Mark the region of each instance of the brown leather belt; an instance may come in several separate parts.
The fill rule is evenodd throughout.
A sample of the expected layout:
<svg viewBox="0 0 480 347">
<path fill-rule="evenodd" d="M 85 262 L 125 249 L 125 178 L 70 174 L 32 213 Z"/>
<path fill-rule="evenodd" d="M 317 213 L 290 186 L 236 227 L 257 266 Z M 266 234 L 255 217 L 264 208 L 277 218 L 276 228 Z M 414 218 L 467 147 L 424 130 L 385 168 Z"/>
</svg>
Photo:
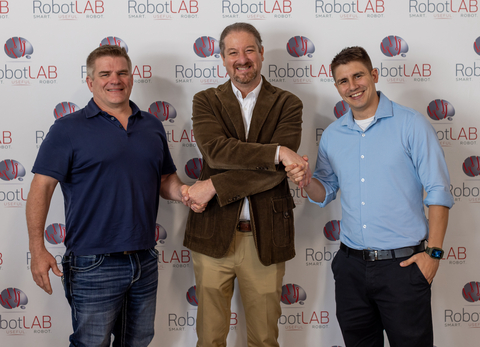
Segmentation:
<svg viewBox="0 0 480 347">
<path fill-rule="evenodd" d="M 418 246 L 405 247 L 392 250 L 361 250 L 353 249 L 349 247 L 342 243 L 340 245 L 340 249 L 348 254 L 366 261 L 372 261 L 385 260 L 399 258 L 404 257 L 408 257 L 414 254 L 419 253 L 425 250 L 425 243 L 421 242 Z"/>
<path fill-rule="evenodd" d="M 239 221 L 239 223 L 237 225 L 237 231 L 244 232 L 251 232 L 252 230 L 250 221 Z"/>
</svg>

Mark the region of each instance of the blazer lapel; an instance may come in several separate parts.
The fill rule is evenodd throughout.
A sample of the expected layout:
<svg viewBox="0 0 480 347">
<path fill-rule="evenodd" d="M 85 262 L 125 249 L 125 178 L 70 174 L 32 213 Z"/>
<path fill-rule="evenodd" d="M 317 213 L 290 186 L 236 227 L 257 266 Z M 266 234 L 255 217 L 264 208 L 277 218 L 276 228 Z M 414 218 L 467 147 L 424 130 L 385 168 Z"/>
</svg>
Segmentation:
<svg viewBox="0 0 480 347">
<path fill-rule="evenodd" d="M 216 94 L 226 113 L 233 125 L 237 134 L 239 140 L 246 142 L 246 138 L 245 127 L 239 103 L 232 89 L 231 82 L 229 79 L 227 82 L 217 88 Z"/>
</svg>

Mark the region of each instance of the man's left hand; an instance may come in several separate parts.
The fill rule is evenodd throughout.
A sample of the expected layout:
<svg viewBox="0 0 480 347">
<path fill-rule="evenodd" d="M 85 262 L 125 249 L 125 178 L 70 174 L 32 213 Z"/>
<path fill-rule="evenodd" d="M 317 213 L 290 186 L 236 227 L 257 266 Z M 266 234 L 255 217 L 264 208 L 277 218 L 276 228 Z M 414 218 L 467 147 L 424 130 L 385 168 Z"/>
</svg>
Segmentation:
<svg viewBox="0 0 480 347">
<path fill-rule="evenodd" d="M 409 266 L 413 263 L 417 263 L 417 265 L 429 284 L 431 284 L 435 276 L 439 266 L 440 260 L 434 259 L 424 252 L 421 252 L 414 255 L 408 259 L 400 263 L 400 266 L 405 267 Z"/>
</svg>

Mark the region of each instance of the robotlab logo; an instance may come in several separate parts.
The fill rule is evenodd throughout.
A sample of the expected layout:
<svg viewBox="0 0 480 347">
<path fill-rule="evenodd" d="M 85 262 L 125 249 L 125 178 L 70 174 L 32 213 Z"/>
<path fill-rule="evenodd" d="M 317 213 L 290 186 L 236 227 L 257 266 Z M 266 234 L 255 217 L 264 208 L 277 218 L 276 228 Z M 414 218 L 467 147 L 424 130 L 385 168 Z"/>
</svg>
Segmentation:
<svg viewBox="0 0 480 347">
<path fill-rule="evenodd" d="M 196 313 L 198 302 L 196 295 L 196 286 L 191 286 L 187 291 L 185 296 L 187 301 L 191 306 L 191 308 L 187 310 L 186 314 L 168 313 L 168 331 L 174 332 L 175 331 L 185 331 L 186 329 L 190 329 L 195 330 L 196 322 Z M 232 311 L 230 321 L 230 330 L 235 330 L 238 323 L 238 317 L 237 313 Z"/>
<path fill-rule="evenodd" d="M 478 0 L 446 0 L 448 1 L 440 0 L 409 0 L 409 16 L 412 17 L 423 18 L 427 16 L 437 19 L 451 19 L 456 17 L 465 18 L 473 18 L 477 17 L 478 7 Z"/>
<path fill-rule="evenodd" d="M 303 306 L 307 297 L 306 291 L 302 287 L 297 284 L 290 283 L 282 286 L 282 291 L 281 302 L 287 306 L 282 308 L 282 314 L 280 317 L 278 322 L 281 327 L 288 331 L 303 331 L 310 327 L 314 329 L 323 329 L 328 328 L 329 318 L 329 311 L 312 311 L 306 308 L 298 307 L 297 304 Z"/>
<path fill-rule="evenodd" d="M 463 164 L 462 167 L 464 173 L 469 177 L 476 177 L 480 175 L 480 157 L 478 156 L 471 156 L 466 159 L 465 159 Z"/>
<path fill-rule="evenodd" d="M 476 281 L 472 281 L 465 284 L 461 290 L 461 295 L 464 300 L 464 306 L 460 309 L 445 309 L 444 314 L 444 327 L 457 327 L 480 328 L 480 312 L 478 302 L 480 299 L 480 282 Z"/>
<path fill-rule="evenodd" d="M 66 229 L 64 224 L 58 223 L 53 223 L 48 226 L 45 231 L 45 239 L 49 244 L 54 245 L 63 245 L 65 239 L 66 233 Z"/>
<path fill-rule="evenodd" d="M 12 37 L 6 40 L 4 47 L 5 54 L 11 59 L 13 59 L 15 66 L 13 67 L 11 63 L 6 62 L 3 66 L 0 67 L 0 84 L 6 84 L 10 83 L 14 86 L 30 86 L 33 81 L 37 80 L 41 84 L 55 84 L 58 76 L 56 65 L 42 65 L 38 66 L 29 64 L 24 66 L 19 66 L 17 62 L 26 62 L 26 60 L 30 60 L 34 51 L 33 46 L 27 39 L 20 37 Z"/>
<path fill-rule="evenodd" d="M 201 171 L 203 167 L 203 162 L 202 158 L 192 158 L 186 163 L 185 168 L 185 172 L 189 178 L 197 180 L 200 176 Z"/>
<path fill-rule="evenodd" d="M 10 131 L 5 130 L 0 132 L 0 149 L 11 149 L 12 147 L 13 140 L 11 131 Z"/>
<path fill-rule="evenodd" d="M 380 45 L 381 51 L 385 56 L 390 57 L 401 55 L 402 57 L 406 57 L 406 53 L 408 52 L 408 46 L 406 42 L 401 37 L 395 36 L 386 36 L 382 41 Z"/>
<path fill-rule="evenodd" d="M 294 36 L 287 41 L 286 48 L 286 52 L 294 59 L 290 59 L 285 65 L 269 64 L 268 69 L 268 82 L 279 83 L 291 81 L 296 84 L 310 84 L 319 81 L 333 83 L 334 81 L 330 66 L 328 63 L 320 64 L 308 63 L 309 59 L 307 58 L 312 58 L 315 51 L 315 45 L 311 40 L 304 36 Z"/>
<path fill-rule="evenodd" d="M 432 120 L 437 121 L 445 119 L 452 121 L 453 117 L 455 114 L 455 110 L 452 104 L 446 100 L 440 99 L 435 100 L 431 101 L 427 108 L 427 114 Z"/>
<path fill-rule="evenodd" d="M 298 303 L 302 306 L 307 297 L 307 295 L 304 289 L 298 285 L 296 284 L 287 284 L 282 286 L 282 291 L 281 302 L 287 305 L 290 305 Z"/>
<path fill-rule="evenodd" d="M 254 0 L 222 0 L 221 4 L 222 18 L 239 18 L 251 20 L 281 19 L 292 18 L 293 5 L 297 0 L 260 0 L 262 1 Z"/>
<path fill-rule="evenodd" d="M 83 18 L 92 19 L 98 19 L 103 18 L 103 16 L 105 9 L 104 1 L 100 0 L 80 0 L 61 2 L 63 1 L 49 0 L 43 1 L 39 0 L 35 0 L 32 2 L 33 8 L 33 19 L 44 19 L 57 18 L 61 20 L 75 20 Z"/>
<path fill-rule="evenodd" d="M 454 120 L 455 112 L 455 108 L 449 101 L 442 99 L 436 99 L 431 101 L 427 107 L 427 114 L 434 122 L 433 124 L 436 129 L 438 139 L 442 147 L 451 147 L 455 144 L 466 145 L 476 145 L 476 141 L 478 136 L 476 127 L 462 127 L 459 129 L 452 126 L 444 126 Z M 439 130 L 438 128 L 443 128 Z"/>
<path fill-rule="evenodd" d="M 152 67 L 149 65 L 135 65 L 131 67 L 133 68 L 132 74 L 134 78 L 134 83 L 142 84 L 151 83 L 152 76 Z M 128 52 L 128 47 L 125 41 L 118 37 L 114 36 L 108 36 L 101 40 L 99 46 L 108 45 L 116 45 L 123 48 Z M 82 83 L 86 83 L 86 79 L 87 73 L 86 65 L 82 65 L 81 70 L 81 75 Z"/>
<path fill-rule="evenodd" d="M 10 208 L 19 208 L 23 207 L 28 193 L 24 191 L 22 182 L 26 172 L 24 166 L 18 161 L 11 159 L 8 159 L 0 161 L 0 203 L 2 203 L 3 207 Z M 19 187 L 14 188 L 14 186 L 21 186 Z M 2 188 L 6 186 L 6 190 Z"/>
<path fill-rule="evenodd" d="M 163 122 L 167 121 L 171 123 L 174 123 L 176 116 L 177 118 L 177 113 L 175 108 L 169 103 L 165 101 L 155 101 L 149 106 L 148 111 L 151 114 Z"/>
<path fill-rule="evenodd" d="M 27 332 L 39 334 L 51 333 L 52 321 L 50 316 L 35 316 L 31 317 L 23 316 L 16 316 L 16 311 L 21 310 L 26 310 L 26 306 L 28 302 L 28 299 L 25 293 L 21 289 L 9 287 L 3 290 L 0 295 L 0 304 L 5 309 L 7 314 L 2 316 L 0 313 L 0 331 L 5 331 L 6 335 L 11 336 L 24 336 Z"/>
<path fill-rule="evenodd" d="M 0 295 L 0 303 L 3 308 L 10 309 L 14 309 L 18 308 L 25 309 L 25 305 L 28 303 L 28 299 L 24 292 L 16 288 L 7 288 L 2 291 Z"/>
<path fill-rule="evenodd" d="M 167 233 L 165 228 L 161 225 L 157 223 L 156 222 L 155 237 L 155 241 L 160 243 L 161 244 L 165 244 L 165 241 L 167 237 Z"/>
<path fill-rule="evenodd" d="M 338 102 L 337 102 L 333 110 L 334 115 L 337 119 L 341 117 L 349 111 L 350 109 L 349 105 L 343 100 Z"/>
<path fill-rule="evenodd" d="M 312 41 L 306 37 L 302 36 L 293 36 L 288 42 L 286 46 L 287 51 L 291 56 L 296 58 L 301 57 L 308 56 L 306 57 L 312 58 L 315 51 L 315 47 Z"/>
<path fill-rule="evenodd" d="M 471 203 L 480 203 L 480 189 L 478 184 L 479 180 L 478 176 L 480 175 L 480 156 L 470 156 L 464 160 L 464 162 L 462 165 L 462 169 L 464 173 L 468 178 L 463 182 L 461 186 L 452 184 L 450 186 L 450 191 L 455 201 L 459 201 L 466 200 Z"/>
<path fill-rule="evenodd" d="M 381 63 L 380 67 L 376 67 L 380 77 L 386 78 L 387 83 L 404 83 L 408 81 L 419 82 L 429 82 L 432 75 L 432 66 L 428 63 L 416 63 L 400 62 L 405 58 L 408 51 L 408 43 L 402 38 L 395 35 L 391 35 L 383 38 L 379 46 L 381 52 L 386 56 L 388 60 Z"/>
<path fill-rule="evenodd" d="M 334 18 L 344 20 L 355 20 L 367 18 L 370 19 L 375 19 L 384 17 L 385 7 L 385 0 L 353 0 L 348 1 L 328 0 L 315 0 L 315 18 Z"/>
<path fill-rule="evenodd" d="M 172 268 L 177 269 L 184 269 L 190 267 L 191 257 L 191 252 L 187 249 L 183 249 L 179 250 L 166 247 L 167 232 L 165 228 L 160 224 L 156 223 L 155 235 L 155 239 L 157 243 L 157 249 L 159 256 L 158 260 L 159 264 L 159 270 L 164 270 L 167 265 L 171 265 Z"/>
<path fill-rule="evenodd" d="M 193 81 L 198 81 L 204 85 L 217 85 L 224 81 L 228 76 L 226 70 L 223 65 L 220 64 L 220 50 L 218 41 L 214 38 L 210 36 L 199 36 L 193 43 L 193 51 L 196 57 L 201 59 L 194 61 L 193 66 L 190 64 L 186 65 L 180 64 L 175 65 L 175 83 L 193 83 Z"/>
<path fill-rule="evenodd" d="M 319 249 L 311 248 L 306 248 L 305 256 L 306 266 L 320 266 L 324 262 L 331 262 L 335 256 L 338 249 L 338 245 L 332 244 L 335 250 L 334 251 L 328 250 L 326 246 L 323 247 L 323 250 Z M 341 234 L 340 221 L 338 220 L 331 220 L 324 225 L 323 231 L 323 235 L 327 240 L 335 243 L 340 240 L 340 232 Z"/>
<path fill-rule="evenodd" d="M 127 4 L 128 18 L 133 19 L 143 19 L 147 18 L 157 20 L 190 19 L 194 19 L 199 18 L 199 9 L 201 0 L 171 0 L 167 1 L 135 0 L 128 0 Z"/>
<path fill-rule="evenodd" d="M 31 43 L 27 40 L 21 37 L 12 37 L 7 40 L 4 47 L 5 52 L 7 56 L 13 59 L 19 59 L 24 57 L 30 59 L 33 52 L 33 47 Z"/>
<path fill-rule="evenodd" d="M 15 180 L 22 181 L 26 173 L 25 169 L 21 163 L 15 160 L 10 159 L 0 161 L 0 179 L 4 181 L 10 182 Z"/>
<path fill-rule="evenodd" d="M 5 19 L 9 18 L 9 2 L 4 0 L 0 0 L 0 19 Z"/>
<path fill-rule="evenodd" d="M 480 77 L 480 65 L 477 61 L 473 61 L 473 63 L 456 63 L 455 73 L 457 82 L 471 82 L 476 78 Z M 477 37 L 473 43 L 473 47 L 472 59 L 477 58 L 473 53 L 480 55 L 480 37 Z"/>
<path fill-rule="evenodd" d="M 80 108 L 75 104 L 71 102 L 62 102 L 58 104 L 57 104 L 53 112 L 54 118 L 57 119 L 61 118 L 67 115 L 79 110 Z"/>
<path fill-rule="evenodd" d="M 196 55 L 201 58 L 205 58 L 213 56 L 218 59 L 220 58 L 220 49 L 218 40 L 212 37 L 208 36 L 201 36 L 195 41 L 193 45 L 193 49 Z"/>
<path fill-rule="evenodd" d="M 186 298 L 188 303 L 193 306 L 197 307 L 198 305 L 198 301 L 196 297 L 196 286 L 193 286 L 189 288 L 186 294 Z"/>
<path fill-rule="evenodd" d="M 340 239 L 340 221 L 338 220 L 331 220 L 325 224 L 323 231 L 325 237 L 330 241 L 339 241 Z"/>
</svg>

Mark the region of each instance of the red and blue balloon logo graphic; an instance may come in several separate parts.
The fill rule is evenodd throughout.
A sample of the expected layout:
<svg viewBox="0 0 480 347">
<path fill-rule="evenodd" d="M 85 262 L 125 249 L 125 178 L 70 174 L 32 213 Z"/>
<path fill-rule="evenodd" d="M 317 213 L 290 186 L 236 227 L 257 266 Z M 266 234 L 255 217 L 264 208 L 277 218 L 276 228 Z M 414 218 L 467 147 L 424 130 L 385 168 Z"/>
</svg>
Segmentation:
<svg viewBox="0 0 480 347">
<path fill-rule="evenodd" d="M 302 36 L 295 36 L 290 38 L 286 46 L 287 52 L 293 57 L 300 57 L 307 56 L 311 59 L 315 51 L 315 47 L 312 41 L 306 37 Z"/>
<path fill-rule="evenodd" d="M 455 110 L 452 104 L 445 100 L 441 99 L 437 99 L 430 102 L 427 108 L 427 113 L 430 118 L 434 120 L 440 120 L 447 119 L 451 121 L 455 114 Z"/>
<path fill-rule="evenodd" d="M 220 58 L 220 51 L 219 42 L 215 38 L 208 36 L 202 36 L 197 38 L 193 45 L 193 49 L 195 53 L 198 57 L 205 58 L 213 56 L 216 58 Z"/>
<path fill-rule="evenodd" d="M 11 181 L 17 179 L 22 182 L 25 175 L 26 171 L 22 164 L 15 160 L 11 159 L 7 159 L 0 162 L 0 179 L 4 181 Z"/>
<path fill-rule="evenodd" d="M 167 120 L 172 123 L 173 123 L 175 118 L 177 117 L 177 113 L 174 107 L 169 103 L 165 101 L 154 101 L 150 106 L 148 110 L 148 112 L 155 116 L 162 121 L 166 121 Z"/>
<path fill-rule="evenodd" d="M 75 104 L 71 102 L 62 102 L 58 104 L 57 104 L 53 112 L 55 119 L 58 119 L 63 117 L 80 109 L 79 108 L 76 104 Z"/>
<path fill-rule="evenodd" d="M 470 302 L 476 302 L 480 300 L 480 282 L 472 282 L 474 281 L 467 283 L 464 287 L 462 291 L 463 298 L 467 301 Z"/>
<path fill-rule="evenodd" d="M 109 45 L 115 45 L 125 49 L 126 52 L 128 52 L 128 47 L 126 43 L 121 39 L 117 37 L 113 36 L 110 36 L 106 37 L 101 41 L 100 46 Z"/>
<path fill-rule="evenodd" d="M 350 110 L 350 108 L 348 104 L 344 101 L 342 100 L 337 103 L 334 108 L 334 114 L 337 119 L 341 117 Z"/>
<path fill-rule="evenodd" d="M 340 221 L 338 220 L 331 220 L 325 224 L 323 231 L 326 238 L 331 241 L 338 241 L 340 238 Z"/>
<path fill-rule="evenodd" d="M 198 179 L 200 175 L 201 171 L 203 167 L 203 162 L 202 158 L 193 158 L 189 160 L 185 166 L 185 172 L 189 178 L 194 179 Z"/>
<path fill-rule="evenodd" d="M 64 224 L 58 223 L 54 223 L 50 225 L 49 225 L 45 231 L 45 238 L 50 244 L 57 245 L 63 243 L 65 238 L 66 233 L 66 229 Z"/>
<path fill-rule="evenodd" d="M 12 309 L 20 307 L 20 308 L 25 309 L 25 305 L 28 303 L 28 299 L 26 295 L 20 289 L 14 288 L 7 288 L 2 291 L 0 295 L 0 304 L 6 309 Z"/>
<path fill-rule="evenodd" d="M 161 242 L 159 243 L 164 244 L 167 237 L 167 233 L 164 227 L 161 225 L 157 223 L 156 222 L 155 237 L 155 241 L 157 242 Z"/>
<path fill-rule="evenodd" d="M 305 300 L 307 296 L 305 291 L 303 288 L 296 284 L 287 284 L 283 286 L 282 287 L 282 292 L 281 299 L 282 303 L 286 304 L 287 305 L 291 305 L 297 303 L 303 305 Z"/>
<path fill-rule="evenodd" d="M 479 37 L 475 40 L 474 45 L 474 50 L 479 56 L 480 54 L 480 37 Z"/>
<path fill-rule="evenodd" d="M 480 157 L 478 156 L 471 156 L 466 159 L 465 160 L 462 166 L 463 170 L 463 171 L 467 176 L 471 177 L 475 177 L 479 175 L 480 175 Z"/>
<path fill-rule="evenodd" d="M 31 43 L 27 40 L 21 37 L 12 37 L 6 41 L 4 48 L 5 52 L 10 58 L 14 59 L 18 59 L 24 57 L 30 59 L 33 52 L 33 47 Z"/>
<path fill-rule="evenodd" d="M 381 43 L 380 47 L 383 54 L 388 57 L 394 57 L 400 55 L 403 57 L 405 57 L 408 50 L 408 45 L 405 40 L 398 36 L 391 35 L 384 38 Z"/>
<path fill-rule="evenodd" d="M 186 298 L 188 303 L 193 306 L 198 306 L 198 302 L 196 296 L 196 286 L 193 286 L 189 288 L 186 294 Z"/>
</svg>

